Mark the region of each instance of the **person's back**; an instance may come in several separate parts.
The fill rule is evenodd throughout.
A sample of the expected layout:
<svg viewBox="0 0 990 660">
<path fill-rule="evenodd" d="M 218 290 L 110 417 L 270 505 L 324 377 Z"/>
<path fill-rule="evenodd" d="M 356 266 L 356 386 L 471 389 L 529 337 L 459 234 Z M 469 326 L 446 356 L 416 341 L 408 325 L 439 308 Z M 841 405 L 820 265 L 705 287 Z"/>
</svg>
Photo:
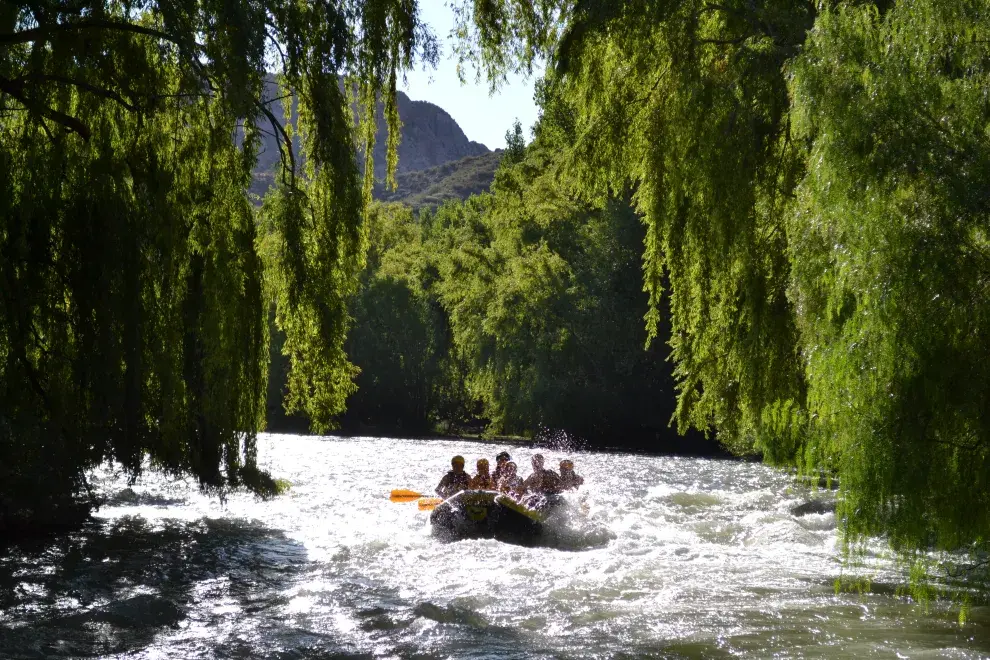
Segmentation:
<svg viewBox="0 0 990 660">
<path fill-rule="evenodd" d="M 456 456 L 451 460 L 452 469 L 444 475 L 435 491 L 440 498 L 447 499 L 458 492 L 470 489 L 470 476 L 464 470 L 464 458 L 460 456 Z"/>
<path fill-rule="evenodd" d="M 561 478 L 555 471 L 548 469 L 544 469 L 541 479 L 541 492 L 549 494 L 557 494 L 563 492 L 563 487 Z"/>
</svg>

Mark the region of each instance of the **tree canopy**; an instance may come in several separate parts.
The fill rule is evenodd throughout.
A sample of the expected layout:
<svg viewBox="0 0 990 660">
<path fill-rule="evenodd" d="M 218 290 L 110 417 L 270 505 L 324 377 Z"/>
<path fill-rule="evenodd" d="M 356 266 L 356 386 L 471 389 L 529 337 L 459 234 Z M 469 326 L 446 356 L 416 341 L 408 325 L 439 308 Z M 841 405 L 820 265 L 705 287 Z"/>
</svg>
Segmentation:
<svg viewBox="0 0 990 660">
<path fill-rule="evenodd" d="M 47 502 L 83 487 L 85 469 L 115 459 L 136 475 L 146 462 L 170 472 L 195 474 L 205 488 L 219 492 L 242 483 L 268 493 L 274 484 L 255 467 L 254 435 L 264 422 L 268 306 L 274 302 L 290 365 L 290 406 L 306 410 L 317 426 L 328 425 L 350 391 L 352 369 L 342 349 L 347 320 L 345 301 L 363 257 L 361 214 L 370 191 L 375 102 L 380 94 L 392 128 L 396 129 L 395 80 L 418 59 L 436 59 L 435 38 L 419 21 L 417 3 L 407 0 L 204 2 L 197 1 L 44 0 L 0 5 L 0 465 L 1 518 L 39 517 Z M 257 217 L 247 190 L 261 130 L 276 132 L 282 152 L 281 176 Z M 273 73 L 281 96 L 293 95 L 300 119 L 293 125 L 271 113 Z M 364 147 L 366 171 L 363 194 L 354 147 Z M 388 153 L 394 167 L 396 131 L 391 131 Z"/>
<path fill-rule="evenodd" d="M 988 541 L 990 488 L 990 293 L 987 289 L 990 261 L 990 199 L 984 182 L 990 175 L 990 151 L 986 129 L 990 120 L 986 91 L 990 73 L 990 16 L 984 3 L 901 2 L 884 13 L 871 6 L 842 5 L 820 12 L 802 55 L 790 67 L 793 127 L 809 166 L 797 189 L 787 228 L 791 281 L 808 390 L 807 409 L 813 417 L 806 451 L 813 462 L 835 465 L 843 476 L 850 530 L 864 534 L 888 533 L 897 546 L 956 548 Z"/>
<path fill-rule="evenodd" d="M 883 532 L 901 549 L 982 548 L 987 539 L 986 499 L 990 498 L 986 272 L 988 209 L 984 184 L 990 107 L 986 102 L 990 18 L 982 2 L 799 2 L 732 0 L 723 3 L 622 0 L 608 3 L 546 0 L 526 4 L 506 1 L 461 4 L 462 53 L 480 64 L 494 85 L 508 69 L 527 69 L 538 56 L 547 58 L 552 102 L 543 109 L 572 123 L 576 141 L 558 159 L 578 195 L 597 200 L 630 187 L 646 223 L 644 282 L 653 304 L 646 326 L 658 323 L 661 296 L 668 296 L 679 391 L 677 422 L 716 434 L 736 451 L 760 450 L 769 461 L 841 474 L 841 511 L 849 540 Z"/>
<path fill-rule="evenodd" d="M 626 196 L 598 205 L 579 200 L 553 179 L 550 151 L 540 143 L 519 150 L 518 163 L 503 159 L 491 192 L 414 215 L 408 207 L 394 204 L 372 206 L 367 264 L 350 308 L 355 320 L 346 343 L 348 355 L 360 369 L 343 421 L 346 430 L 415 433 L 483 427 L 486 432 L 534 436 L 562 431 L 591 444 L 711 452 L 712 445 L 685 446 L 668 427 L 674 400 L 672 372 L 661 343 L 643 350 L 646 332 L 642 322 L 649 301 L 642 289 L 640 260 L 644 229 Z"/>
</svg>

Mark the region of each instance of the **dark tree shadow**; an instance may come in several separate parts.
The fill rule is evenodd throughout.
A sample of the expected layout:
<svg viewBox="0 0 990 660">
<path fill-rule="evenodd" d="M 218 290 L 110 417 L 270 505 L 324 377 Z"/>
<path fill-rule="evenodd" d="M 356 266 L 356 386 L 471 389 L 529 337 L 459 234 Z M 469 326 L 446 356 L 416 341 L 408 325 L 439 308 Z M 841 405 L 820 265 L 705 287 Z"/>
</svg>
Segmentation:
<svg viewBox="0 0 990 660">
<path fill-rule="evenodd" d="M 235 600 L 244 613 L 256 613 L 285 604 L 280 593 L 308 562 L 304 547 L 282 533 L 254 521 L 222 518 L 191 521 L 156 521 L 153 525 L 139 517 L 126 517 L 111 521 L 93 521 L 76 532 L 57 538 L 26 540 L 0 547 L 0 658 L 80 657 L 131 652 L 147 647 L 158 633 L 182 626 L 198 598 L 194 588 L 221 579 L 226 598 Z"/>
</svg>

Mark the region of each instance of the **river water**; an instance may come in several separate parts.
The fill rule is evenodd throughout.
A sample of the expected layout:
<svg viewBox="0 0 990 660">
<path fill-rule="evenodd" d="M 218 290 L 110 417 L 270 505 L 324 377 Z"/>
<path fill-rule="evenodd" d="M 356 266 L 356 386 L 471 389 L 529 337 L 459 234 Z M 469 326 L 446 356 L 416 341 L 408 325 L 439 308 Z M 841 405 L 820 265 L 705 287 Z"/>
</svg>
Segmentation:
<svg viewBox="0 0 990 660">
<path fill-rule="evenodd" d="M 260 463 L 293 485 L 287 494 L 268 503 L 236 494 L 223 503 L 201 495 L 192 482 L 148 474 L 132 486 L 110 470 L 94 475 L 95 484 L 111 499 L 92 525 L 68 537 L 0 548 L 0 658 L 95 657 L 160 658 L 459 658 L 990 657 L 990 610 L 974 606 L 967 623 L 959 626 L 955 609 L 939 603 L 925 610 L 896 591 L 907 576 L 877 542 L 850 568 L 836 546 L 836 520 L 827 509 L 831 494 L 801 487 L 785 474 L 755 463 L 542 449 L 551 465 L 570 456 L 587 483 L 572 499 L 574 516 L 560 535 L 565 548 L 525 548 L 488 540 L 442 543 L 431 537 L 427 513 L 387 499 L 392 487 L 431 491 L 455 453 L 492 460 L 502 445 L 459 441 L 414 441 L 372 438 L 345 439 L 271 435 L 260 438 Z M 836 593 L 835 581 L 870 578 L 870 593 Z M 791 510 L 812 500 L 827 512 L 797 515 Z M 522 467 L 533 451 L 507 447 Z"/>
</svg>

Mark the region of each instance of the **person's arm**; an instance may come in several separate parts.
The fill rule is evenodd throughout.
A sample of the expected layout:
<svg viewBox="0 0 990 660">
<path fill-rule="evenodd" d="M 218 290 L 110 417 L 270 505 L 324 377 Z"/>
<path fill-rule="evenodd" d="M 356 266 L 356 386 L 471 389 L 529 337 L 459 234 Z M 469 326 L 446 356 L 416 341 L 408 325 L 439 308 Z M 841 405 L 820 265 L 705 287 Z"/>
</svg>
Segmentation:
<svg viewBox="0 0 990 660">
<path fill-rule="evenodd" d="M 435 491 L 438 496 L 446 500 L 450 479 L 449 473 L 444 475 Z"/>
</svg>

